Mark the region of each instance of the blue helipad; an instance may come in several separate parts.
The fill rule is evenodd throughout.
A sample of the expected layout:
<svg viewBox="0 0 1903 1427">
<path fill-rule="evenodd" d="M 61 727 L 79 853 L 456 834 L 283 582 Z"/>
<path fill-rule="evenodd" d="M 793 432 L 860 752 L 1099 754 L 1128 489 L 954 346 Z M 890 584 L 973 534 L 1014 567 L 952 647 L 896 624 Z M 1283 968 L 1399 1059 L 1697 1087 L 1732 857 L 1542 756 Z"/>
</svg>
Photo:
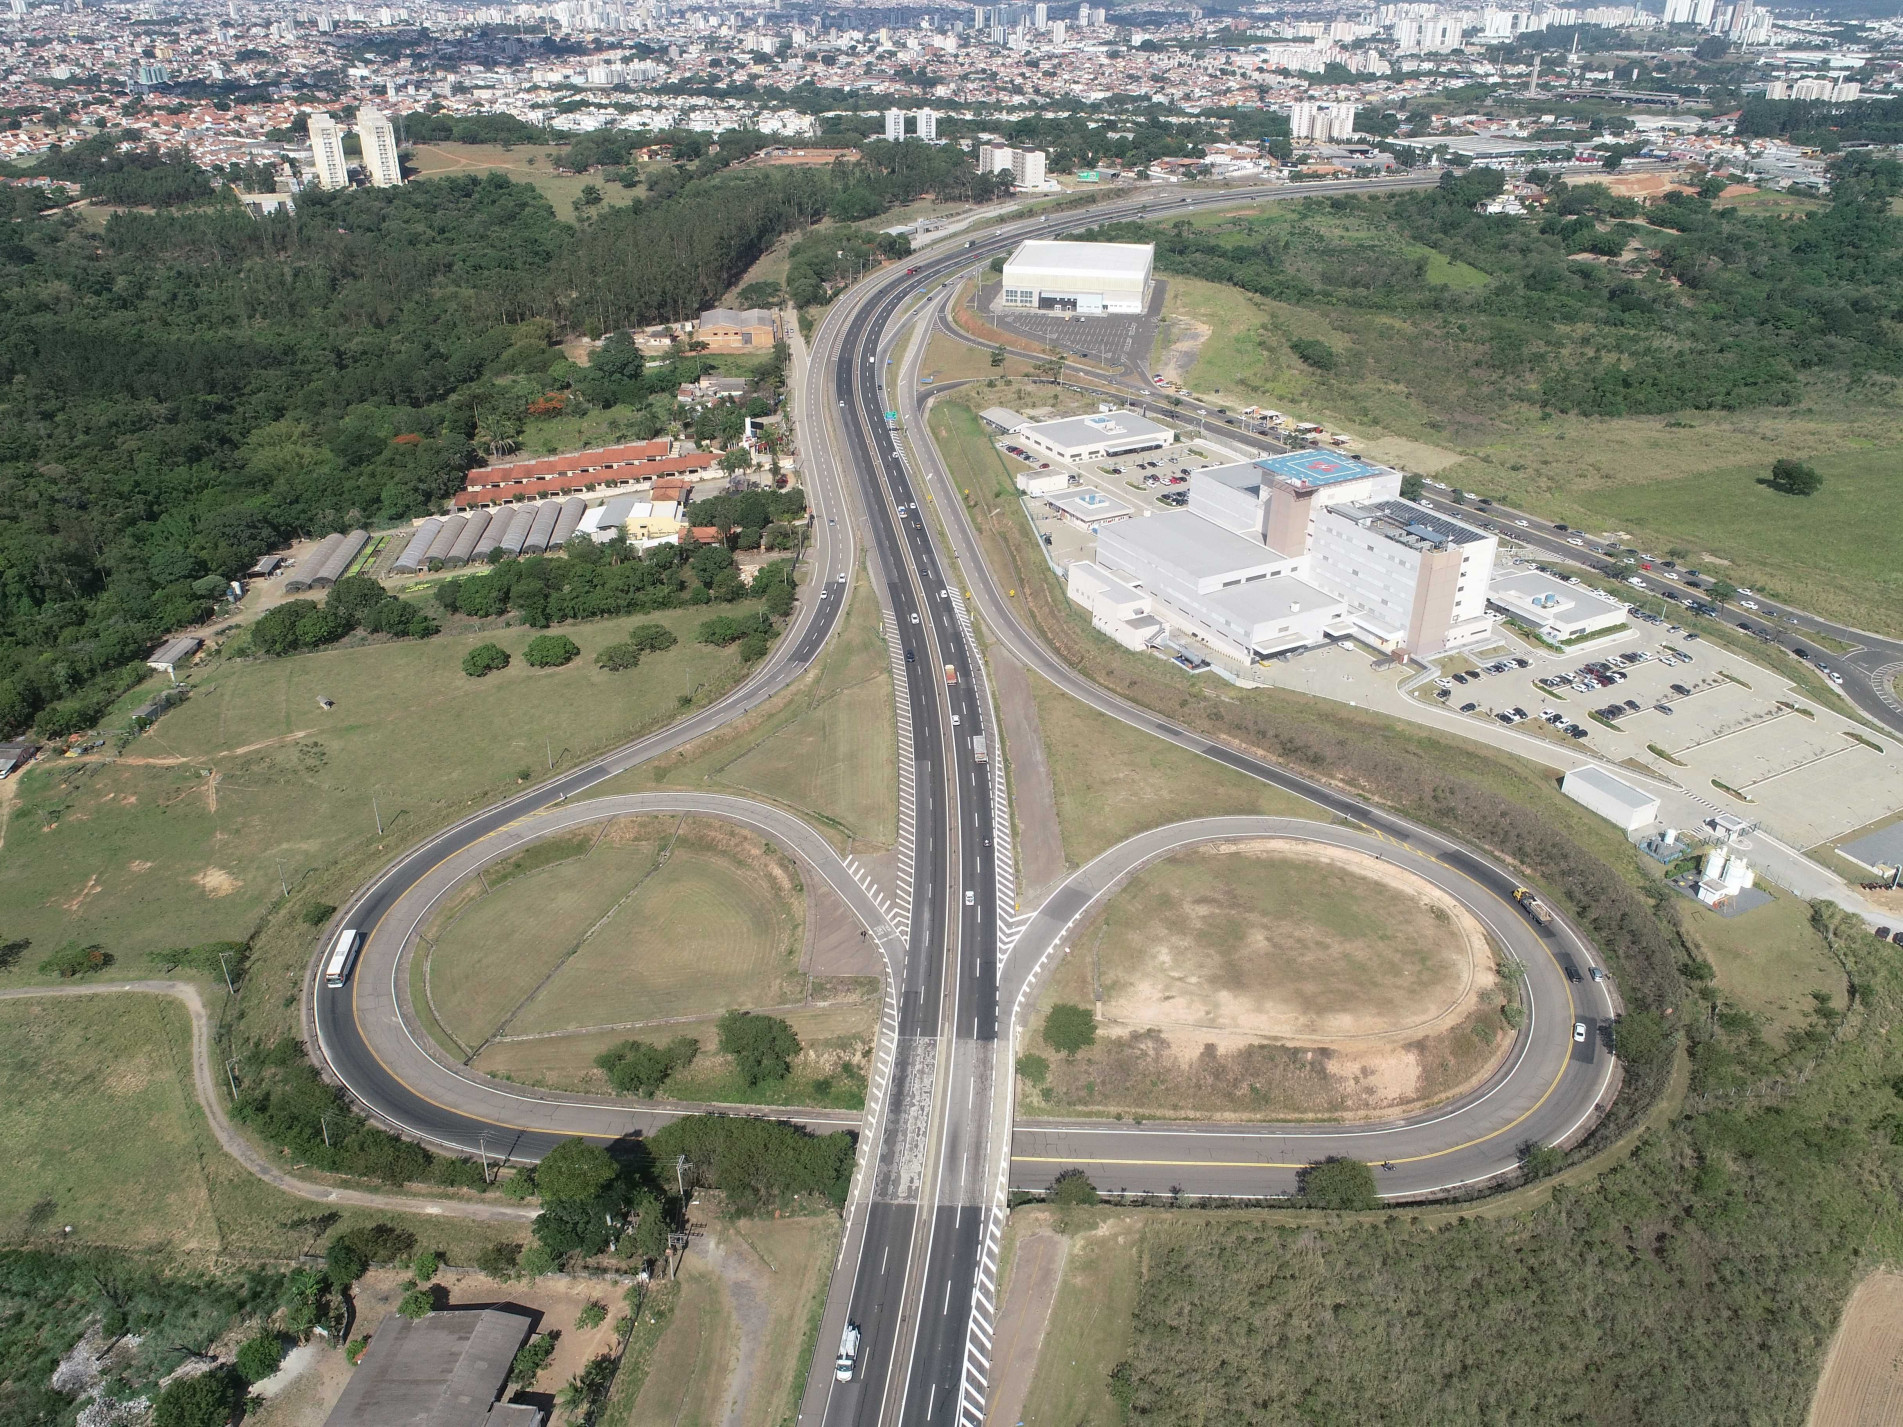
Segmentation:
<svg viewBox="0 0 1903 1427">
<path fill-rule="evenodd" d="M 1291 452 L 1261 460 L 1255 463 L 1262 470 L 1285 479 L 1314 486 L 1321 486 L 1377 473 L 1384 468 L 1323 451 L 1316 450 Z"/>
</svg>

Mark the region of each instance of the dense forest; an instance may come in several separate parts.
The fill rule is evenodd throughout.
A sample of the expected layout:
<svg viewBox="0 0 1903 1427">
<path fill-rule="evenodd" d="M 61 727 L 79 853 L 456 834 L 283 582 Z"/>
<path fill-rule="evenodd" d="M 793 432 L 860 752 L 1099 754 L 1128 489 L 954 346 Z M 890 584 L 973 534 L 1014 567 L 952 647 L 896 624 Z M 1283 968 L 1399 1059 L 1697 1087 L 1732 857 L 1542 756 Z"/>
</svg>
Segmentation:
<svg viewBox="0 0 1903 1427">
<path fill-rule="evenodd" d="M 1559 190 L 1542 219 L 1482 214 L 1475 205 L 1500 191 L 1502 176 L 1490 170 L 1446 171 L 1438 189 L 1380 199 L 1338 198 L 1313 202 L 1367 230 L 1366 241 L 1279 223 L 1215 233 L 1178 222 L 1167 231 L 1137 223 L 1107 225 L 1086 235 L 1109 241 L 1154 240 L 1159 271 L 1222 281 L 1282 302 L 1399 314 L 1466 354 L 1473 368 L 1548 409 L 1603 416 L 1787 404 L 1796 400 L 1805 379 L 1903 375 L 1903 346 L 1895 329 L 1903 272 L 1903 224 L 1890 203 L 1903 189 L 1903 164 L 1862 150 L 1836 161 L 1830 205 L 1796 220 L 1716 208 L 1707 196 L 1673 193 L 1644 211 L 1642 223 L 1621 223 L 1640 211 L 1594 184 Z M 1427 282 L 1428 249 L 1485 273 L 1485 286 L 1462 288 Z"/>
<path fill-rule="evenodd" d="M 117 693 L 157 637 L 206 616 L 222 583 L 289 538 L 423 513 L 461 485 L 463 472 L 517 420 L 523 393 L 496 380 L 513 376 L 583 384 L 597 405 L 665 396 L 677 372 L 629 369 L 589 381 L 555 346 L 558 336 L 691 317 L 715 300 L 777 239 L 843 212 L 862 218 L 940 187 L 970 192 L 974 175 L 926 144 L 880 145 L 858 160 L 821 168 L 688 171 L 672 193 L 609 209 L 579 229 L 560 221 L 539 191 L 497 175 L 440 179 L 392 190 L 306 191 L 295 212 L 257 220 L 229 201 L 113 215 L 101 235 L 70 214 L 23 211 L 0 231 L 0 732 L 17 733 L 43 714 L 58 727 Z M 174 160 L 76 151 L 48 159 L 83 185 L 104 176 L 162 182 Z M 842 273 L 828 267 L 800 295 L 821 301 Z"/>
</svg>

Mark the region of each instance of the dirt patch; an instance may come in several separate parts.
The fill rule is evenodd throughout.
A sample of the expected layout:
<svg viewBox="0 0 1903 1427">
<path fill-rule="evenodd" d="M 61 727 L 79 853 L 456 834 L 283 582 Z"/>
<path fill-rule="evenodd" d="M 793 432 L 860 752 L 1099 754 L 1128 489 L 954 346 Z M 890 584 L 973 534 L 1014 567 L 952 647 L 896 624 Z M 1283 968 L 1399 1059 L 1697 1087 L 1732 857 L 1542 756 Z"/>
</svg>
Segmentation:
<svg viewBox="0 0 1903 1427">
<path fill-rule="evenodd" d="M 1474 916 L 1443 890 L 1370 854 L 1293 840 L 1268 839 L 1208 846 L 1179 854 L 1140 873 L 1080 930 L 1041 1000 L 1093 1006 L 1099 1023 L 1098 1044 L 1071 1058 L 1053 1057 L 1048 1080 L 1020 1097 L 1028 1113 L 1121 1112 L 1352 1117 L 1391 1113 L 1448 1098 L 1485 1079 L 1513 1042 L 1501 1013 L 1494 949 Z"/>
<path fill-rule="evenodd" d="M 1177 315 L 1166 319 L 1160 339 L 1166 344 L 1154 374 L 1176 382 L 1186 382 L 1203 345 L 1213 333 L 1209 325 L 1188 317 Z"/>
<path fill-rule="evenodd" d="M 1903 1274 L 1885 1271 L 1869 1276 L 1851 1296 L 1826 1358 L 1809 1417 L 1810 1427 L 1885 1427 L 1903 1420 Z"/>
<path fill-rule="evenodd" d="M 1368 854 L 1300 841 L 1265 840 L 1209 846 L 1170 861 L 1171 872 L 1136 882 L 1117 902 L 1133 894 L 1142 900 L 1129 921 L 1111 912 L 1076 939 L 1083 948 L 1099 933 L 1109 941 L 1110 976 L 1103 980 L 1099 1016 L 1106 1026 L 1188 1035 L 1226 1045 L 1267 1037 L 1295 1045 L 1406 1044 L 1455 1023 L 1493 983 L 1491 950 L 1478 923 L 1454 898 Z M 1302 882 L 1312 890 L 1306 906 L 1290 900 L 1265 919 L 1255 897 L 1226 895 L 1237 883 L 1258 885 L 1281 871 L 1291 897 Z M 1342 918 L 1328 915 L 1328 902 L 1362 904 L 1370 915 Z"/>
<path fill-rule="evenodd" d="M 68 912 L 78 912 L 88 900 L 102 890 L 96 873 L 89 876 L 86 883 L 74 897 L 59 904 Z"/>
<path fill-rule="evenodd" d="M 189 879 L 210 897 L 218 899 L 240 891 L 243 884 L 231 872 L 215 867 L 208 867 Z"/>
<path fill-rule="evenodd" d="M 808 889 L 808 925 L 801 970 L 809 975 L 832 977 L 883 976 L 884 965 L 876 944 L 859 921 L 829 885 L 822 881 Z"/>
</svg>

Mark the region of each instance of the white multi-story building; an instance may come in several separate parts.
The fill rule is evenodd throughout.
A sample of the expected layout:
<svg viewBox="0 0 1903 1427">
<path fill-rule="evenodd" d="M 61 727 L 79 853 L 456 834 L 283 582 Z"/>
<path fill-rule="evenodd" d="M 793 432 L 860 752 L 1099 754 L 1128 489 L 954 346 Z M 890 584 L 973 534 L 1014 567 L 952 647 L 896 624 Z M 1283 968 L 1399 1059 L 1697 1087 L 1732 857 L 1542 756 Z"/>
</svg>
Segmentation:
<svg viewBox="0 0 1903 1427">
<path fill-rule="evenodd" d="M 934 110 L 927 108 L 916 112 L 915 117 L 917 136 L 920 140 L 931 143 L 936 143 L 938 139 L 937 130 L 937 115 Z"/>
<path fill-rule="evenodd" d="M 902 142 L 906 135 L 906 111 L 894 108 L 885 111 L 884 122 L 884 138 L 892 142 Z"/>
<path fill-rule="evenodd" d="M 378 188 L 400 186 L 404 183 L 394 128 L 389 119 L 376 109 L 366 106 L 359 109 L 357 127 L 365 168 L 373 185 Z"/>
<path fill-rule="evenodd" d="M 1302 101 L 1292 104 L 1290 112 L 1291 138 L 1327 141 L 1350 138 L 1354 132 L 1357 108 L 1354 104 Z"/>
<path fill-rule="evenodd" d="M 1430 655 L 1484 641 L 1493 629 L 1485 604 L 1498 538 L 1399 497 L 1400 472 L 1323 452 L 1298 452 L 1194 472 L 1187 509 L 1104 526 L 1099 532 L 1096 566 L 1154 600 L 1149 614 L 1244 662 L 1351 634 L 1391 654 Z"/>
<path fill-rule="evenodd" d="M 308 123 L 313 153 L 313 179 L 318 186 L 327 189 L 342 189 L 350 186 L 348 166 L 343 148 L 341 127 L 327 114 L 311 113 Z"/>
<path fill-rule="evenodd" d="M 1042 188 L 1046 181 L 1046 152 L 1041 150 L 1014 150 L 1010 165 L 1015 185 L 1020 188 Z"/>
</svg>

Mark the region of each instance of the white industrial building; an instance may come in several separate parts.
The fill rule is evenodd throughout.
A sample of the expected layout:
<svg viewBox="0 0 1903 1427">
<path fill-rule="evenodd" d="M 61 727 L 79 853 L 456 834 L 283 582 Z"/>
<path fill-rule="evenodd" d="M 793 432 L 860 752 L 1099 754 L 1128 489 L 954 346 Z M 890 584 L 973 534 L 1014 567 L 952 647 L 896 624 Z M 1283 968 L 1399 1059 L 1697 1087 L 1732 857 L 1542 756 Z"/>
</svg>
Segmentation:
<svg viewBox="0 0 1903 1427">
<path fill-rule="evenodd" d="M 1697 899 L 1704 905 L 1715 908 L 1755 885 L 1755 872 L 1742 855 L 1714 846 L 1706 852 L 1696 892 Z"/>
<path fill-rule="evenodd" d="M 1394 654 L 1425 655 L 1483 640 L 1492 632 L 1484 598 L 1497 541 L 1494 537 L 1399 499 L 1400 472 L 1330 454 L 1305 451 L 1193 472 L 1187 508 L 1100 528 L 1095 565 L 1155 598 L 1156 616 L 1243 663 L 1351 635 Z"/>
<path fill-rule="evenodd" d="M 1013 433 L 1021 443 L 1055 460 L 1076 463 L 1102 460 L 1168 446 L 1174 442 L 1175 431 L 1131 412 L 1121 410 L 1022 425 Z"/>
<path fill-rule="evenodd" d="M 328 114 L 311 113 L 307 121 L 313 152 L 313 179 L 317 186 L 328 189 L 344 189 L 350 186 L 348 167 L 342 143 L 342 128 Z"/>
<path fill-rule="evenodd" d="M 1487 599 L 1494 607 L 1533 630 L 1545 642 L 1556 647 L 1578 644 L 1627 627 L 1627 610 L 1621 602 L 1586 586 L 1576 586 L 1537 570 L 1522 570 L 1503 574 L 1490 583 Z"/>
<path fill-rule="evenodd" d="M 372 185 L 379 188 L 401 186 L 403 181 L 395 132 L 390 120 L 375 108 L 364 106 L 359 109 L 357 127 L 365 168 Z"/>
<path fill-rule="evenodd" d="M 1657 821 L 1660 805 L 1658 798 L 1639 789 L 1595 765 L 1583 765 L 1566 773 L 1560 786 L 1563 793 L 1589 810 L 1607 819 L 1629 834 Z"/>
<path fill-rule="evenodd" d="M 1003 306 L 1080 313 L 1140 314 L 1148 306 L 1153 276 L 1154 245 L 1028 240 L 1006 261 L 1003 271 Z"/>
<path fill-rule="evenodd" d="M 1163 625 L 1152 615 L 1152 598 L 1118 580 L 1093 562 L 1079 561 L 1069 565 L 1067 572 L 1067 588 L 1071 599 L 1089 610 L 1095 628 L 1131 650 L 1143 649 L 1163 632 Z"/>
</svg>

